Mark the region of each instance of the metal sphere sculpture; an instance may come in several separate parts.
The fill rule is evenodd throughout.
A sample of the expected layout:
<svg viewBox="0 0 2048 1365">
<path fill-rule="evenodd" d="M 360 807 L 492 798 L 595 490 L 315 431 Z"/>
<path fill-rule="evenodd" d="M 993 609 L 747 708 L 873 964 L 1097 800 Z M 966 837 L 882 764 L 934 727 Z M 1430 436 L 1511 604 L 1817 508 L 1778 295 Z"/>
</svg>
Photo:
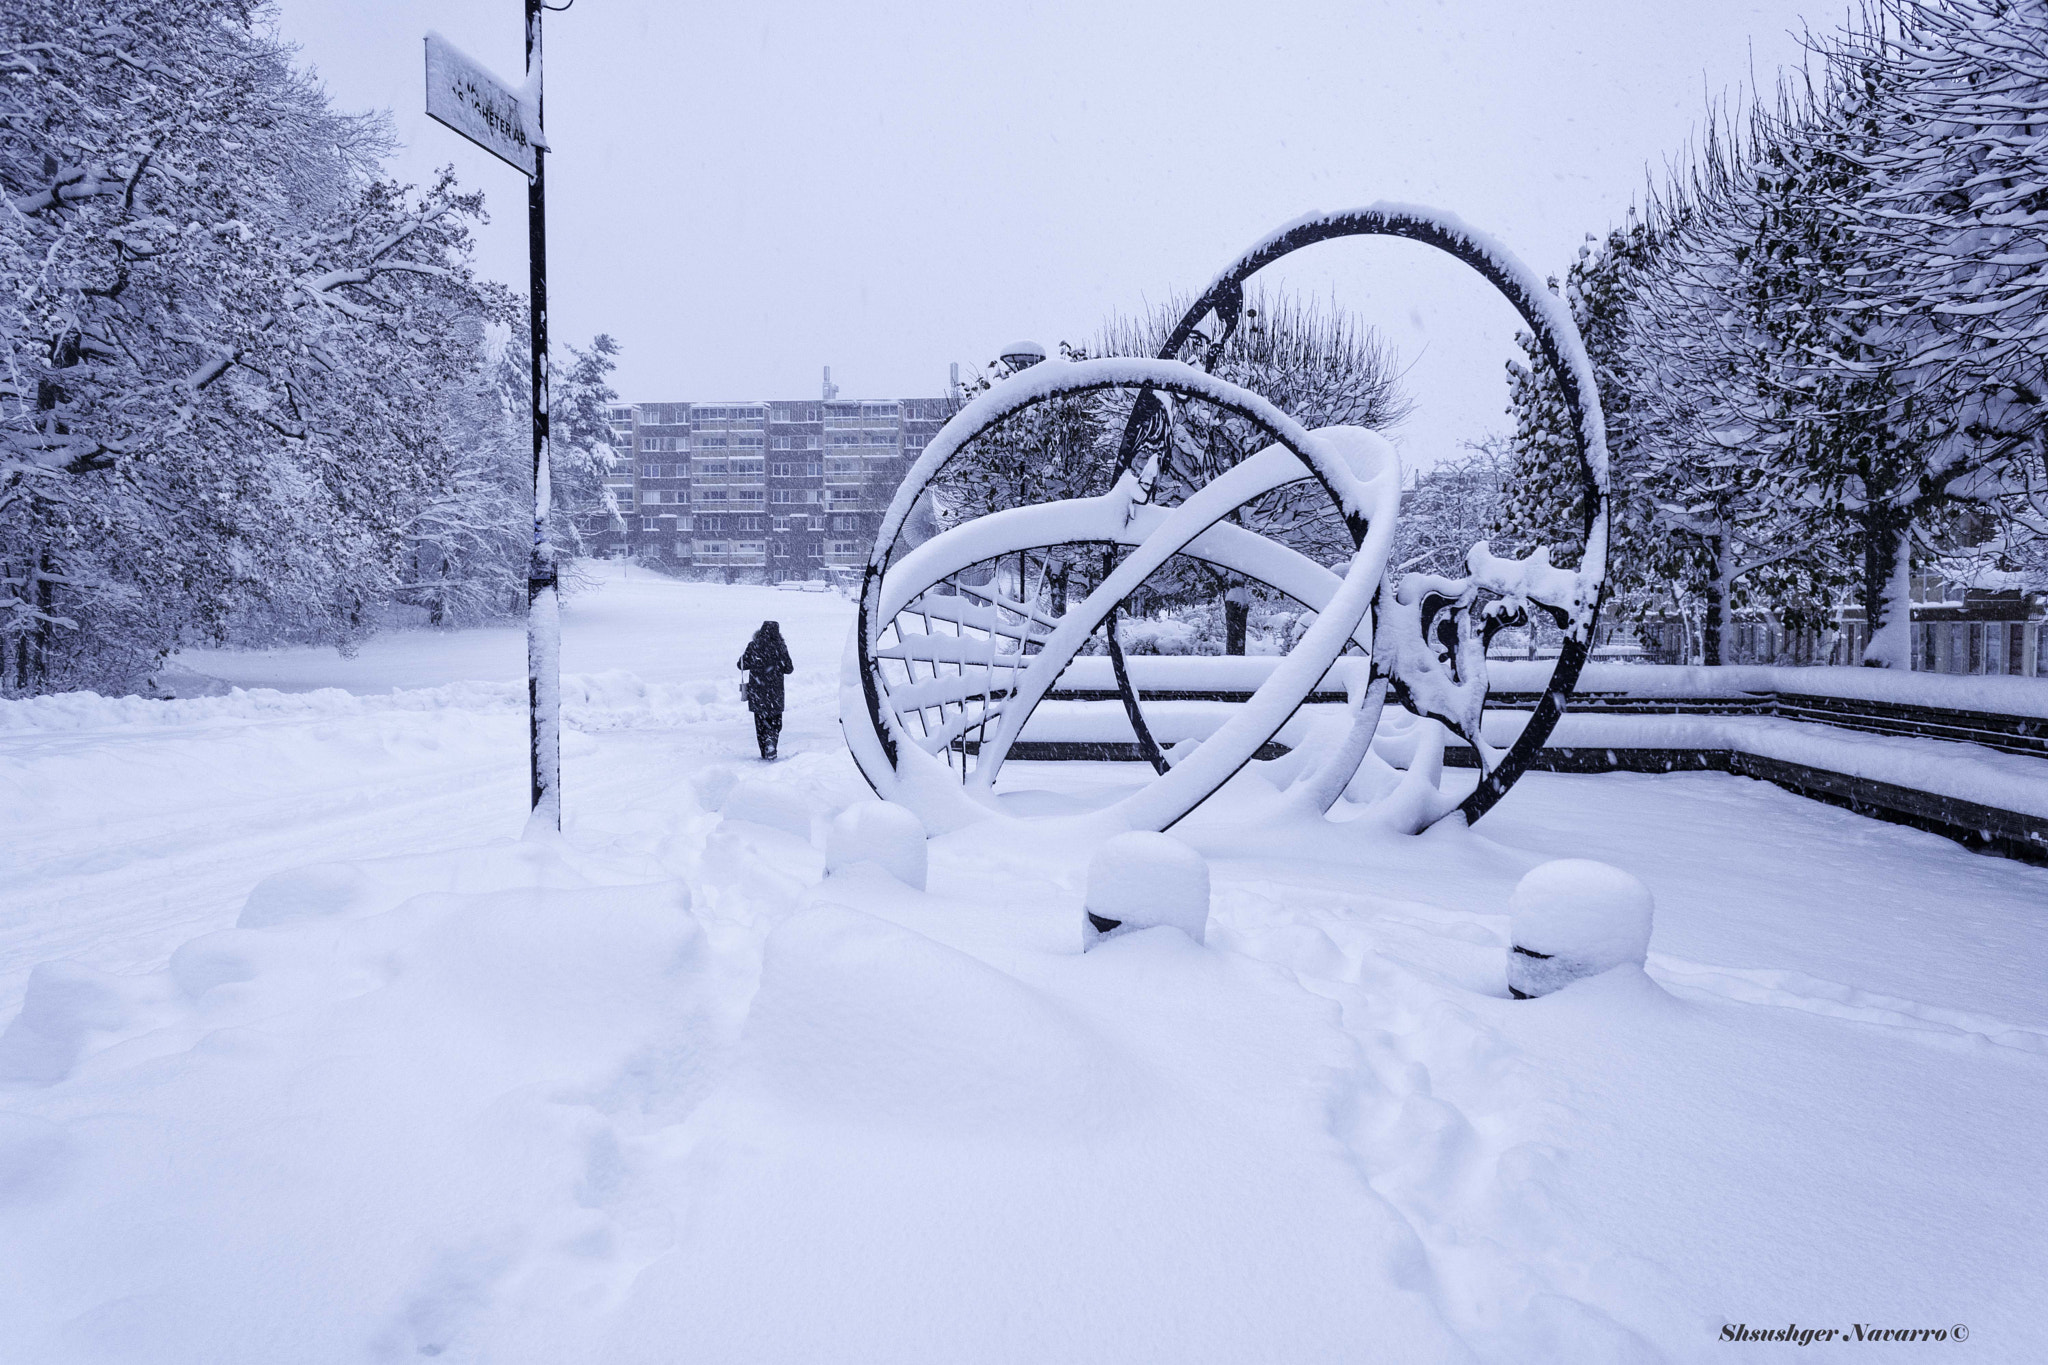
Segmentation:
<svg viewBox="0 0 2048 1365">
<path fill-rule="evenodd" d="M 1550 736 L 1591 650 L 1607 554 L 1608 476 L 1603 423 L 1593 373 L 1568 309 L 1502 246 L 1449 216 L 1426 208 L 1385 204 L 1298 219 L 1248 249 L 1188 308 L 1155 357 L 1032 363 L 965 406 L 937 435 L 904 478 L 880 526 L 864 577 L 842 692 L 842 726 L 860 769 L 879 795 L 911 805 L 937 830 L 994 814 L 996 777 L 1036 707 L 1092 636 L 1102 634 L 1126 716 L 1155 777 L 1094 817 L 1130 829 L 1165 830 L 1200 805 L 1272 741 L 1348 646 L 1369 658 L 1363 685 L 1351 688 L 1342 736 L 1289 769 L 1288 791 L 1328 812 L 1371 752 L 1402 750 L 1380 733 L 1386 698 L 1472 745 L 1483 773 L 1463 802 L 1409 800 L 1414 828 L 1455 813 L 1473 822 L 1500 800 Z M 1261 269 L 1303 247 L 1340 237 L 1378 235 L 1419 241 L 1464 261 L 1506 297 L 1530 327 L 1572 418 L 1583 550 L 1577 570 L 1553 566 L 1546 548 L 1518 561 L 1494 556 L 1484 541 L 1472 548 L 1465 577 L 1387 573 L 1402 480 L 1395 450 L 1375 433 L 1348 426 L 1309 431 L 1262 397 L 1211 373 L 1246 313 L 1244 283 Z M 1241 575 L 1303 604 L 1316 619 L 1243 705 L 1189 751 L 1159 747 L 1118 642 L 1117 614 L 1134 591 L 1176 555 Z M 1129 407 L 1105 493 L 1002 509 L 940 529 L 932 513 L 931 486 L 963 446 L 1038 404 L 1109 393 Z M 1527 623 L 1540 611 L 1562 629 L 1560 654 L 1534 712 L 1506 747 L 1490 745 L 1483 731 L 1487 695 L 1486 646 L 1502 627 Z M 1171 457 L 1178 404 L 1205 404 L 1257 428 L 1272 444 L 1166 505 L 1153 501 Z M 1279 489 L 1318 486 L 1353 548 L 1335 570 L 1228 517 Z M 980 565 L 1076 545 L 1102 549 L 1101 581 L 1076 604 L 1048 605 L 1020 579 L 1014 598 Z"/>
</svg>

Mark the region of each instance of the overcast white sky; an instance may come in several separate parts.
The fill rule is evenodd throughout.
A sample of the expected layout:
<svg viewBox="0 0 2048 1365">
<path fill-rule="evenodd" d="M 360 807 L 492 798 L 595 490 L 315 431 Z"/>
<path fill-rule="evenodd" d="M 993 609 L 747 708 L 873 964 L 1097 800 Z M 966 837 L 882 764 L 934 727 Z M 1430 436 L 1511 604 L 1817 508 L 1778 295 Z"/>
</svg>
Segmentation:
<svg viewBox="0 0 2048 1365">
<path fill-rule="evenodd" d="M 1251 239 L 1307 210 L 1397 199 L 1441 205 L 1499 236 L 1540 272 L 1561 273 L 1582 235 L 1619 220 L 1654 166 L 1682 147 L 1706 103 L 1799 60 L 1798 30 L 1832 23 L 1843 6 L 1808 0 L 1280 0 L 1240 5 L 1181 0 L 964 3 L 683 4 L 665 0 L 581 0 L 547 21 L 551 297 L 558 338 L 610 331 L 625 347 L 616 387 L 631 402 L 812 395 L 827 363 L 847 397 L 940 394 L 951 360 L 972 371 L 1014 338 L 1084 340 L 1105 316 L 1199 287 Z M 422 115 L 422 34 L 431 27 L 510 79 L 521 71 L 520 0 L 281 0 L 281 25 L 344 108 L 390 108 L 406 147 L 399 169 L 416 180 L 449 161 L 495 205 L 479 256 L 486 273 L 524 286 L 525 203 L 520 177 Z M 1462 268 L 1407 243 L 1326 243 L 1286 282 L 1330 295 L 1382 329 L 1403 355 L 1419 411 L 1397 437 L 1416 463 L 1505 425 L 1501 361 L 1512 353 L 1513 314 Z"/>
</svg>

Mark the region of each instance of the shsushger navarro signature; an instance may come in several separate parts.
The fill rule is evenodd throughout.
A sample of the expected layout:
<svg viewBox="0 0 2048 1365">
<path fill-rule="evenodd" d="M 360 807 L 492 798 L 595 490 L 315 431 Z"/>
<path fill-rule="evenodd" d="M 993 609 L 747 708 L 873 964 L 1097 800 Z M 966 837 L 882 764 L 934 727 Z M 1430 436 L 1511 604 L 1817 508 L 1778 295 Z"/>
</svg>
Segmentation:
<svg viewBox="0 0 2048 1365">
<path fill-rule="evenodd" d="M 1799 1327 L 1796 1323 L 1780 1328 L 1752 1328 L 1747 1323 L 1722 1325 L 1720 1336 L 1721 1341 L 1791 1343 L 1803 1346 L 1819 1341 L 1868 1342 L 1916 1342 L 1967 1341 L 1970 1334 L 1968 1325 L 1957 1323 L 1945 1328 L 1895 1328 L 1856 1323 L 1847 1328 Z"/>
</svg>

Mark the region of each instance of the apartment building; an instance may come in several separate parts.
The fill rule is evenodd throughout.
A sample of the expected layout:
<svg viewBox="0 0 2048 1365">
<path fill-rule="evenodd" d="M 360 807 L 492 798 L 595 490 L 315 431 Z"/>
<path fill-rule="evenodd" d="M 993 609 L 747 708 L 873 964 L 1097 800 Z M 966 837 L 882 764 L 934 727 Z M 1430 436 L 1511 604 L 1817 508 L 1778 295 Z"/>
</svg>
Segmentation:
<svg viewBox="0 0 2048 1365">
<path fill-rule="evenodd" d="M 824 397 L 801 399 L 619 405 L 611 413 L 616 449 L 632 454 L 608 480 L 625 529 L 597 530 L 595 516 L 586 525 L 586 538 L 595 552 L 623 551 L 735 579 L 813 578 L 864 564 L 875 529 L 902 475 L 951 412 L 945 399 L 841 399 L 827 380 Z"/>
</svg>

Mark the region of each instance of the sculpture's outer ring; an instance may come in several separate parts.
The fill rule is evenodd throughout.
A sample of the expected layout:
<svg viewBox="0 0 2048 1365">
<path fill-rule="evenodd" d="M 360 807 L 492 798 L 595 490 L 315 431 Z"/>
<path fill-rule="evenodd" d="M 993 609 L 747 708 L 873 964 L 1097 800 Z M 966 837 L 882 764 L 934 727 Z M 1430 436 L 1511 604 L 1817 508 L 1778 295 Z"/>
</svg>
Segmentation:
<svg viewBox="0 0 2048 1365">
<path fill-rule="evenodd" d="M 1202 321 L 1213 312 L 1222 326 L 1207 350 L 1206 365 L 1213 365 L 1242 314 L 1245 281 L 1267 266 L 1307 246 L 1342 237 L 1389 236 L 1420 242 L 1450 254 L 1475 270 L 1512 304 L 1531 330 L 1558 383 L 1571 418 L 1582 496 L 1582 532 L 1586 546 L 1579 571 L 1580 593 L 1553 672 L 1527 725 L 1459 809 L 1468 824 L 1482 817 L 1521 776 L 1550 737 L 1590 653 L 1604 588 L 1609 525 L 1609 475 L 1604 420 L 1595 376 L 1569 309 L 1502 244 L 1440 211 L 1413 205 L 1382 203 L 1354 210 L 1310 214 L 1268 235 L 1222 272 L 1190 307 L 1159 350 L 1161 358 L 1173 358 L 1193 339 Z M 1119 452 L 1119 472 L 1128 467 L 1135 449 L 1135 424 L 1128 425 Z M 1138 706 L 1124 678 L 1118 676 L 1127 710 Z"/>
</svg>

